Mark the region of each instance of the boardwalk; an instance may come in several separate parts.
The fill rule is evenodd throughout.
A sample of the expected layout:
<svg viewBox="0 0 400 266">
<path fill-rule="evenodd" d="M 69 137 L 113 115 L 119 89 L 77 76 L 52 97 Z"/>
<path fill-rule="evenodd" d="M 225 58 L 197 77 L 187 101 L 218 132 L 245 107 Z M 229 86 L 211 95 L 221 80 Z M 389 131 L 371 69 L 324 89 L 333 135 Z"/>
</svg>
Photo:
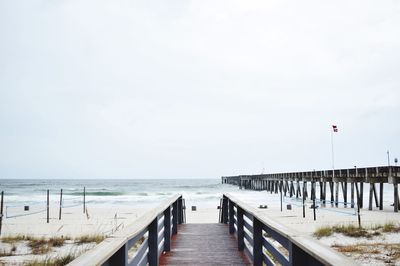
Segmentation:
<svg viewBox="0 0 400 266">
<path fill-rule="evenodd" d="M 171 251 L 165 254 L 160 257 L 160 265 L 251 265 L 242 252 L 238 252 L 237 242 L 234 236 L 228 234 L 228 226 L 224 224 L 183 224 L 178 227 L 179 233 L 172 238 Z"/>
</svg>

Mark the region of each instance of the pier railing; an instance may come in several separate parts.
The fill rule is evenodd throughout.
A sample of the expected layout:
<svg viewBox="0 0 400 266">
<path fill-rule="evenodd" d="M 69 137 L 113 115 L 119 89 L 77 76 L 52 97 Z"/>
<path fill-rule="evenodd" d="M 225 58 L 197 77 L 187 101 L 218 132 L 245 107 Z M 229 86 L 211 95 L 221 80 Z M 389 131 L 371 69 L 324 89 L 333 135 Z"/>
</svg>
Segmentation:
<svg viewBox="0 0 400 266">
<path fill-rule="evenodd" d="M 308 237 L 300 235 L 270 219 L 262 215 L 259 210 L 239 200 L 233 196 L 228 194 L 224 194 L 222 208 L 221 223 L 229 224 L 229 233 L 235 235 L 238 240 L 238 251 L 244 251 L 255 266 L 264 265 L 276 265 L 277 262 L 281 265 L 356 265 L 354 262 L 344 256 Z"/>
<path fill-rule="evenodd" d="M 80 256 L 69 264 L 70 266 L 87 265 L 149 265 L 151 266 L 159 264 L 159 258 L 162 253 L 170 251 L 171 239 L 172 235 L 178 233 L 178 225 L 184 222 L 184 215 L 183 200 L 181 195 L 175 195 L 141 217 L 132 225 L 126 228 L 122 231 L 107 238 L 93 249 Z M 137 248 L 132 252 L 134 256 L 127 256 L 133 246 Z"/>
</svg>

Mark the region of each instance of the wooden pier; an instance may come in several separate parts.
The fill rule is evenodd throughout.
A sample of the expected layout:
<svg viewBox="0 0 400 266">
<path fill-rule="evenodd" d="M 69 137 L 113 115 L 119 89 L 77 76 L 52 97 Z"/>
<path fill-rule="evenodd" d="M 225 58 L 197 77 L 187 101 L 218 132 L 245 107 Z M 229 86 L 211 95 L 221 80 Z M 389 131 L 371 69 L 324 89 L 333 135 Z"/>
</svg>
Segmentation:
<svg viewBox="0 0 400 266">
<path fill-rule="evenodd" d="M 131 226 L 107 238 L 93 249 L 80 256 L 68 265 L 73 266 L 90 265 L 103 266 L 126 266 L 147 265 L 151 266 L 166 265 L 275 265 L 277 261 L 281 265 L 356 265 L 352 260 L 308 237 L 302 236 L 267 218 L 257 209 L 228 194 L 224 194 L 222 201 L 220 220 L 213 224 L 184 224 L 184 208 L 182 196 L 178 194 L 167 200 L 140 218 Z"/>
<path fill-rule="evenodd" d="M 380 166 L 382 167 L 354 168 L 348 169 L 326 170 L 269 174 L 253 175 L 227 176 L 221 177 L 222 184 L 229 184 L 238 185 L 241 189 L 264 190 L 274 193 L 282 192 L 286 196 L 299 198 L 304 197 L 319 198 L 323 206 L 327 203 L 337 206 L 340 202 L 346 207 L 354 208 L 358 204 L 361 209 L 364 205 L 363 198 L 364 184 L 369 186 L 369 194 L 368 209 L 372 211 L 374 207 L 383 210 L 384 183 L 392 184 L 394 193 L 393 196 L 393 204 L 394 212 L 398 212 L 400 205 L 398 187 L 400 180 L 400 166 Z M 311 184 L 311 190 L 309 195 L 309 193 L 307 184 Z M 330 196 L 327 200 L 328 195 Z"/>
<path fill-rule="evenodd" d="M 166 253 L 160 257 L 160 265 L 252 265 L 243 252 L 238 251 L 236 240 L 234 237 L 227 234 L 228 228 L 227 224 L 216 224 L 183 224 L 178 227 L 180 233 L 172 238 L 171 252 Z"/>
</svg>

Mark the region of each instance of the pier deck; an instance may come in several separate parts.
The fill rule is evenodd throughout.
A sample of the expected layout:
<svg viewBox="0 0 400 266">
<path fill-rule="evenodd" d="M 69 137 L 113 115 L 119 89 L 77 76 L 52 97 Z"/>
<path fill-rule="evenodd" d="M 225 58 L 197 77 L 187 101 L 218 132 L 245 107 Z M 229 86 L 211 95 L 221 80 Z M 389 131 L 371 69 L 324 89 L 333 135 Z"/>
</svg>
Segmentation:
<svg viewBox="0 0 400 266">
<path fill-rule="evenodd" d="M 173 236 L 171 243 L 171 251 L 165 254 L 160 257 L 160 265 L 251 265 L 243 253 L 238 251 L 237 242 L 234 236 L 228 234 L 228 226 L 225 224 L 219 224 L 183 224 L 178 226 L 179 234 Z"/>
</svg>

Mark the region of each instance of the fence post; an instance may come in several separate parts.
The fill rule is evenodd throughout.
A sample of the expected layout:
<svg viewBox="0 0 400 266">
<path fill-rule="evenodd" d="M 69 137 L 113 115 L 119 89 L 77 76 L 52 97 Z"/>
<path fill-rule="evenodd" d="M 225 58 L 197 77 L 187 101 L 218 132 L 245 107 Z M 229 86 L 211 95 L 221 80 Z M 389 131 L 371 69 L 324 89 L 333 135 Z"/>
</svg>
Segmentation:
<svg viewBox="0 0 400 266">
<path fill-rule="evenodd" d="M 179 197 L 178 200 L 178 224 L 182 224 L 183 218 L 183 214 L 182 201 L 182 197 Z"/>
<path fill-rule="evenodd" d="M 244 249 L 244 219 L 243 214 L 244 216 L 243 210 L 238 204 L 237 207 L 237 227 L 238 233 L 237 231 L 238 243 L 238 249 L 239 251 L 243 251 Z"/>
<path fill-rule="evenodd" d="M 173 208 L 172 212 L 173 218 L 173 225 L 172 234 L 177 234 L 178 215 L 178 200 L 176 200 L 173 204 Z"/>
<path fill-rule="evenodd" d="M 228 200 L 226 196 L 224 195 L 223 194 L 223 198 L 222 213 L 222 222 L 225 224 L 229 223 L 228 222 Z"/>
<path fill-rule="evenodd" d="M 85 198 L 86 194 L 85 196 L 86 192 L 85 188 L 84 186 L 83 193 L 83 213 L 87 212 L 86 211 L 86 206 L 85 208 L 86 201 L 85 203 Z"/>
<path fill-rule="evenodd" d="M 110 257 L 109 261 L 109 265 L 127 265 L 128 257 L 128 249 L 126 244 L 125 244 L 115 253 Z"/>
<path fill-rule="evenodd" d="M 253 265 L 256 266 L 261 266 L 263 263 L 263 248 L 262 237 L 263 239 L 262 232 L 262 224 L 258 219 L 253 217 Z"/>
<path fill-rule="evenodd" d="M 49 190 L 47 190 L 47 223 L 49 223 Z"/>
<path fill-rule="evenodd" d="M 159 262 L 158 257 L 158 217 L 156 217 L 151 223 L 148 228 L 149 231 L 148 242 L 149 251 L 148 256 L 148 262 L 150 266 L 158 266 Z"/>
<path fill-rule="evenodd" d="M 234 228 L 234 203 L 229 199 L 228 198 L 229 214 L 229 233 L 232 234 L 233 234 L 235 229 Z"/>
<path fill-rule="evenodd" d="M 171 235 L 171 206 L 169 206 L 164 212 L 164 251 L 170 251 Z"/>
<path fill-rule="evenodd" d="M 62 210 L 62 201 L 63 189 L 61 189 L 60 194 L 60 199 L 59 214 L 59 220 L 61 220 Z"/>
<path fill-rule="evenodd" d="M 0 236 L 1 234 L 2 228 L 3 212 L 4 196 L 4 191 L 2 191 L 1 194 L 0 212 Z"/>
</svg>

